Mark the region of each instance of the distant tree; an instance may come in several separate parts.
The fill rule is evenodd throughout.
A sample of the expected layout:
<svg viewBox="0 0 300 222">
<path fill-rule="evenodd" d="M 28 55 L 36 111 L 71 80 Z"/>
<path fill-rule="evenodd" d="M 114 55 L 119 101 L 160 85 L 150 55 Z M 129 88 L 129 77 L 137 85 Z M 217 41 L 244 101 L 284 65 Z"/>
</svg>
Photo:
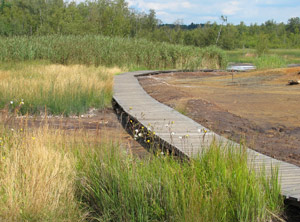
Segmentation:
<svg viewBox="0 0 300 222">
<path fill-rule="evenodd" d="M 227 24 L 227 16 L 221 15 L 221 24 L 208 22 L 205 24 L 198 24 L 192 23 L 188 26 L 179 20 L 174 24 L 163 24 L 157 19 L 155 10 L 151 10 L 147 13 L 138 11 L 130 8 L 125 0 L 86 0 L 82 1 L 68 0 L 0 0 L 0 36 L 29 35 L 70 34 L 80 35 L 89 34 L 97 34 L 109 36 L 117 36 L 137 38 L 143 38 L 154 41 L 184 44 L 202 47 L 213 45 L 217 45 L 225 49 L 242 48 L 262 48 L 263 42 L 267 42 L 268 47 L 276 48 L 283 47 L 287 47 L 300 48 L 300 17 L 291 18 L 285 23 L 277 23 L 273 20 L 269 20 L 260 25 L 255 23 L 248 26 L 242 22 L 238 25 Z"/>
<path fill-rule="evenodd" d="M 219 30 L 216 41 L 216 45 L 217 45 L 219 40 L 222 29 L 224 23 L 227 23 L 227 16 L 221 15 L 220 19 L 222 20 L 222 23 Z"/>
<path fill-rule="evenodd" d="M 240 22 L 240 24 L 236 26 L 237 30 L 237 45 L 236 43 L 235 47 L 244 48 L 245 48 L 247 41 L 247 37 L 249 34 L 249 29 L 245 24 L 244 22 Z"/>
<path fill-rule="evenodd" d="M 288 20 L 287 27 L 287 31 L 294 33 L 299 32 L 300 28 L 300 18 L 298 17 L 293 17 L 295 18 L 291 18 Z"/>
<path fill-rule="evenodd" d="M 257 42 L 256 48 L 256 52 L 258 56 L 261 56 L 267 53 L 269 48 L 268 49 L 269 42 L 268 38 L 266 34 L 260 34 Z"/>
<path fill-rule="evenodd" d="M 188 31 L 184 32 L 184 37 L 183 41 L 184 39 L 184 44 L 187 45 L 192 45 L 196 44 L 194 42 L 194 38 L 191 31 Z"/>
<path fill-rule="evenodd" d="M 238 40 L 239 42 L 238 38 L 239 36 L 237 27 L 231 24 L 226 24 L 228 25 L 224 26 L 221 37 L 220 36 L 219 46 L 224 49 L 228 50 L 232 50 L 233 49 L 238 45 L 239 45 Z"/>
<path fill-rule="evenodd" d="M 5 4 L 5 0 L 1 0 L 0 11 L 2 14 L 3 12 L 3 11 Z"/>
<path fill-rule="evenodd" d="M 157 27 L 158 23 L 158 20 L 156 18 L 156 14 L 155 10 L 151 9 L 150 8 L 149 13 L 147 17 L 147 24 L 146 24 L 148 29 L 151 31 L 155 31 L 153 30 Z"/>
</svg>

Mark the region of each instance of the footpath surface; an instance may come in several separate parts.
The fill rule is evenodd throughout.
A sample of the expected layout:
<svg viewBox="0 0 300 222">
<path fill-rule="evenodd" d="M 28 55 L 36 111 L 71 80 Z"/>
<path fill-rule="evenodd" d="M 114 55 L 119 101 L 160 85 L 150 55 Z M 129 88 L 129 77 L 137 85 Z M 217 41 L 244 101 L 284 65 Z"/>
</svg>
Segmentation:
<svg viewBox="0 0 300 222">
<path fill-rule="evenodd" d="M 238 146 L 240 145 L 221 136 L 220 136 L 173 109 L 157 101 L 146 93 L 139 83 L 136 77 L 143 75 L 157 75 L 163 72 L 155 71 L 139 71 L 120 74 L 115 77 L 113 102 L 118 115 L 122 118 L 126 117 L 132 119 L 145 129 L 155 132 L 155 136 L 161 143 L 163 142 L 165 148 L 171 149 L 179 155 L 190 158 L 200 153 L 204 148 L 209 146 L 214 141 L 224 144 L 229 144 L 233 146 Z M 298 205 L 300 204 L 300 168 L 292 164 L 277 160 L 247 148 L 249 162 L 254 165 L 255 169 L 259 169 L 264 166 L 267 172 L 271 173 L 271 169 L 278 165 L 281 187 L 283 196 L 287 199 Z"/>
</svg>

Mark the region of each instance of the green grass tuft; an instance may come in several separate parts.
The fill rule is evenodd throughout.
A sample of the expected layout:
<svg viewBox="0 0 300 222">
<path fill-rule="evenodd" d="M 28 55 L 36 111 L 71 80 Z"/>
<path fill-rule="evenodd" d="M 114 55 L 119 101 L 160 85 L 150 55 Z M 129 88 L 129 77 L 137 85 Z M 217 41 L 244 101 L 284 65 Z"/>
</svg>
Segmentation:
<svg viewBox="0 0 300 222">
<path fill-rule="evenodd" d="M 79 160 L 78 169 L 81 175 L 78 185 L 78 191 L 82 201 L 91 208 L 92 215 L 100 221 L 265 221 L 272 217 L 270 212 L 277 214 L 281 211 L 282 203 L 277 183 L 277 176 L 267 180 L 263 171 L 259 176 L 247 168 L 247 156 L 243 149 L 238 150 L 228 147 L 225 152 L 222 146 L 212 145 L 208 151 L 204 153 L 201 158 L 180 162 L 172 157 L 159 155 L 148 160 L 141 160 L 122 154 L 118 148 L 110 145 L 100 152 L 94 152 Z"/>
<path fill-rule="evenodd" d="M 298 49 L 269 49 L 269 52 L 264 56 L 269 57 L 267 56 L 273 57 L 277 57 L 276 59 L 272 58 L 267 60 L 272 60 L 279 59 L 283 61 L 284 62 L 276 62 L 279 66 L 275 68 L 278 68 L 285 63 L 286 64 L 299 64 L 300 62 L 300 50 Z M 228 58 L 229 62 L 244 63 L 253 63 L 258 60 L 257 57 L 256 51 L 252 49 L 237 49 L 239 50 L 226 51 Z M 266 58 L 262 59 L 260 60 L 266 60 Z"/>
<path fill-rule="evenodd" d="M 192 221 L 270 221 L 271 215 L 281 215 L 283 202 L 278 183 L 278 171 L 274 170 L 272 175 L 269 179 L 263 169 L 260 173 L 256 173 L 247 165 L 247 152 L 242 148 L 234 148 L 230 146 L 221 146 L 213 144 L 202 153 L 201 157 L 189 161 L 158 153 L 154 156 L 143 159 L 135 158 L 122 148 L 117 141 L 113 142 L 104 136 L 96 137 L 79 130 L 72 133 L 57 129 L 41 128 L 37 130 L 17 129 L 13 131 L 5 129 L 0 124 L 0 186 L 0 218 L 6 221 L 84 221 Z"/>
<path fill-rule="evenodd" d="M 283 57 L 276 55 L 262 55 L 254 60 L 254 65 L 259 69 L 265 69 L 276 68 L 280 68 L 287 67 L 287 62 Z"/>
</svg>

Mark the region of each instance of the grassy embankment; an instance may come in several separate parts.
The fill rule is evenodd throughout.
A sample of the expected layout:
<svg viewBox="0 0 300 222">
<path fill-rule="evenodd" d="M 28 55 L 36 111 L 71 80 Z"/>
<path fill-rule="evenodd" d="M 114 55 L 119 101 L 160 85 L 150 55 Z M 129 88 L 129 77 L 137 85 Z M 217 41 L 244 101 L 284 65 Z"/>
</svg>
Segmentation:
<svg viewBox="0 0 300 222">
<path fill-rule="evenodd" d="M 263 221 L 281 213 L 282 202 L 276 174 L 269 180 L 263 175 L 257 175 L 247 167 L 247 156 L 243 150 L 225 150 L 212 143 L 210 150 L 200 158 L 187 162 L 179 162 L 171 157 L 161 155 L 148 159 L 139 159 L 125 153 L 120 147 L 117 141 L 106 141 L 79 131 L 73 134 L 60 130 L 53 131 L 47 128 L 35 129 L 17 129 L 11 130 L 1 124 L 0 134 L 0 219 L 7 221 L 78 221 L 95 219 L 101 221 Z M 40 42 L 48 36 L 40 39 L 15 38 L 7 40 L 5 47 L 0 47 L 2 64 L 0 73 L 1 85 L 1 104 L 12 112 L 40 112 L 46 105 L 48 113 L 65 114 L 80 113 L 93 106 L 107 107 L 111 94 L 113 73 L 123 71 L 120 69 L 78 65 L 63 66 L 50 64 L 54 62 L 69 64 L 94 62 L 105 57 L 97 57 L 101 50 L 94 46 L 101 43 L 88 42 L 97 37 L 85 37 L 80 49 L 78 40 L 49 37 L 53 42 L 46 45 Z M 147 56 L 142 60 L 124 60 L 124 51 L 118 55 L 113 54 L 115 49 L 111 46 L 111 51 L 106 53 L 113 60 L 103 65 L 125 67 L 126 62 L 140 68 L 148 63 Z M 165 61 L 153 54 L 153 66 L 164 67 Z M 84 44 L 90 45 L 89 49 L 95 48 L 89 59 L 85 58 L 89 53 Z M 34 59 L 43 59 L 51 62 L 35 62 Z M 179 60 L 170 60 L 173 65 L 180 64 Z M 20 61 L 31 60 L 24 63 L 13 65 L 16 61 Z M 181 61 L 183 61 L 187 55 L 181 54 Z M 170 53 L 175 49 L 170 46 Z M 57 51 L 51 52 L 53 46 Z"/>
<path fill-rule="evenodd" d="M 228 56 L 228 61 L 233 62 L 252 63 L 257 66 L 258 70 L 259 69 L 278 68 L 285 67 L 289 64 L 300 64 L 300 50 L 298 49 L 272 49 L 268 50 L 268 53 L 259 57 L 256 56 L 256 51 L 253 49 L 240 49 L 238 50 L 228 51 L 226 52 Z"/>
</svg>

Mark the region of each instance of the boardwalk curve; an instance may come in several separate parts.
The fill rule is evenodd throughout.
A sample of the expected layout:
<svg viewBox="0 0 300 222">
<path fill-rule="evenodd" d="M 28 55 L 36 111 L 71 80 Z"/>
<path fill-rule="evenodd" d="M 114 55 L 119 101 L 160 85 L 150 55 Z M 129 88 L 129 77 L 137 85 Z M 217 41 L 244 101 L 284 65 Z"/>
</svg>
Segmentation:
<svg viewBox="0 0 300 222">
<path fill-rule="evenodd" d="M 198 154 L 205 147 L 209 146 L 213 140 L 226 144 L 230 144 L 238 146 L 240 145 L 223 137 L 213 132 L 196 122 L 173 109 L 157 101 L 146 93 L 139 83 L 137 77 L 144 75 L 155 75 L 168 72 L 176 72 L 174 70 L 170 71 L 141 71 L 125 73 L 115 76 L 114 85 L 113 106 L 120 120 L 127 130 L 132 131 L 136 127 L 141 127 L 155 132 L 154 139 L 159 143 L 162 148 L 172 150 L 177 154 L 188 158 Z M 275 166 L 279 166 L 279 174 L 282 192 L 282 195 L 293 204 L 300 206 L 300 168 L 297 166 L 267 156 L 247 148 L 248 155 L 255 167 L 260 168 L 263 164 L 267 170 Z"/>
</svg>

